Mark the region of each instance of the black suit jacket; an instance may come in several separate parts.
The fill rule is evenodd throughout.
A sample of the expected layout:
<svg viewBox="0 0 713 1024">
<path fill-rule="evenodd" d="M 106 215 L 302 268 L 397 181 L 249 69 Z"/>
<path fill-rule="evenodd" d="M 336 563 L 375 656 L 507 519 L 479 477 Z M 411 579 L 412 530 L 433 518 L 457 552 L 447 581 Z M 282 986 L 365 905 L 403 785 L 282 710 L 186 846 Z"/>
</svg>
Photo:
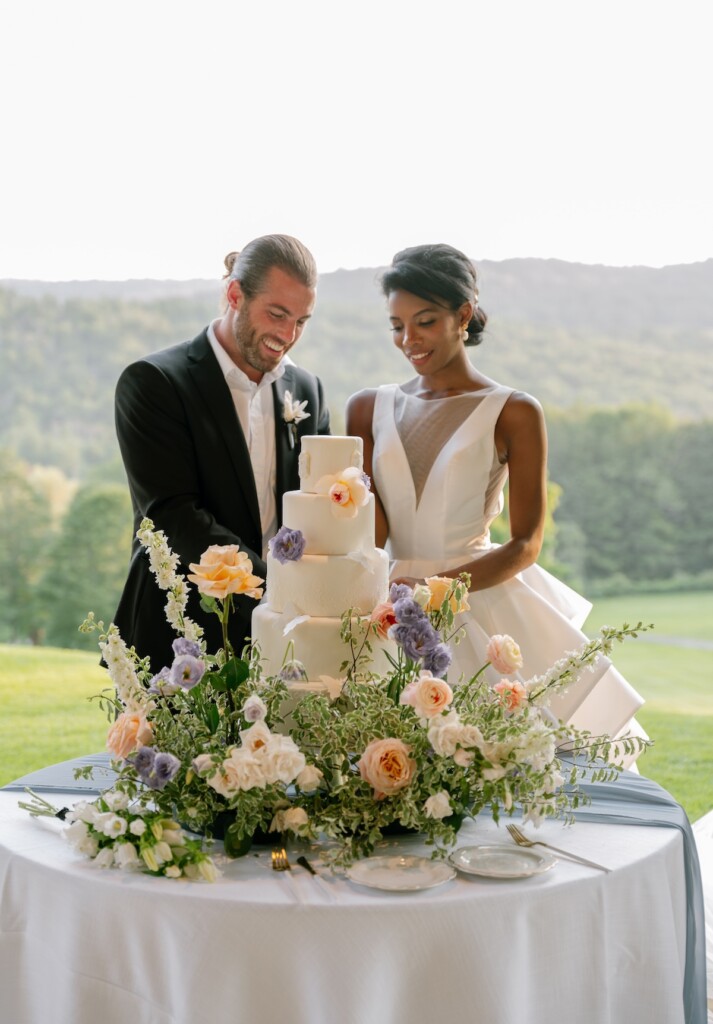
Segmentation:
<svg viewBox="0 0 713 1024">
<path fill-rule="evenodd" d="M 208 545 L 238 544 L 251 558 L 255 574 L 265 579 L 266 565 L 262 558 L 262 532 L 257 495 L 248 449 L 229 388 L 208 340 L 206 330 L 193 340 L 156 353 L 126 367 L 117 384 L 115 402 L 116 429 L 133 502 L 135 531 L 144 517 L 149 517 L 180 559 L 179 572 L 186 573 L 190 562 L 198 562 Z M 272 385 L 275 406 L 277 507 L 281 518 L 281 496 L 285 491 L 299 488 L 298 457 L 302 434 L 329 433 L 329 418 L 320 381 L 305 370 L 288 364 L 282 377 Z M 160 590 L 149 568 L 148 556 L 135 537 L 128 576 L 114 621 L 127 645 L 134 646 L 141 657 L 149 656 L 154 673 L 173 661 L 172 642 L 176 637 L 165 616 L 165 593 Z M 214 652 L 223 644 L 217 616 L 204 614 L 192 584 L 187 614 L 204 627 L 209 651 Z M 298 443 L 291 449 L 283 412 L 284 393 L 288 389 L 295 400 L 306 401 L 309 418 L 298 424 Z M 254 600 L 240 596 L 231 624 L 230 638 L 238 654 L 249 632 Z"/>
</svg>

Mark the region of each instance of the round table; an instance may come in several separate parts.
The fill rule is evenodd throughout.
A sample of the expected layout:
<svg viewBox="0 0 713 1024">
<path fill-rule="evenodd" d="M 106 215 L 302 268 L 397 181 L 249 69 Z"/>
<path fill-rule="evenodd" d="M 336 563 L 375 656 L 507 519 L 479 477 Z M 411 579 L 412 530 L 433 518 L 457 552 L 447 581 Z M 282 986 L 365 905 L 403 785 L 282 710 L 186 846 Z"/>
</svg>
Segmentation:
<svg viewBox="0 0 713 1024">
<path fill-rule="evenodd" d="M 288 877 L 270 870 L 269 849 L 223 865 L 224 875 L 213 884 L 99 869 L 68 846 L 58 819 L 33 819 L 18 807 L 19 792 L 1 791 L 0 804 L 0 1018 L 8 1024 L 264 1024 L 429 1024 L 441 1020 L 486 1024 L 550 1024 L 561 1019 L 586 1024 L 682 1024 L 685 947 L 685 893 L 681 834 L 677 829 L 587 823 L 546 822 L 536 836 L 613 868 L 608 874 L 562 860 L 546 873 L 512 881 L 462 875 L 436 888 L 412 893 L 387 893 L 322 873 L 323 885 L 297 866 Z M 457 846 L 510 842 L 506 829 L 483 817 L 462 828 Z M 415 839 L 393 841 L 385 850 L 425 853 Z M 69 806 L 79 798 L 76 793 L 49 797 L 58 806 Z"/>
</svg>

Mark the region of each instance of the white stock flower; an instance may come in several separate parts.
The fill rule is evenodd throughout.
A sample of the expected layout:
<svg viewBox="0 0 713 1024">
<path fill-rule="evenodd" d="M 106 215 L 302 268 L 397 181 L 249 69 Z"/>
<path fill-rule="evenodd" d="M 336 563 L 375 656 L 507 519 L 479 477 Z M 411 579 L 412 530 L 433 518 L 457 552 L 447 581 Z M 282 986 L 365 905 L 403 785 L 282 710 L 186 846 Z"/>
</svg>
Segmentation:
<svg viewBox="0 0 713 1024">
<path fill-rule="evenodd" d="M 452 814 L 452 810 L 449 795 L 445 790 L 442 790 L 426 799 L 424 806 L 424 810 L 427 817 L 438 819 L 442 819 Z"/>
</svg>

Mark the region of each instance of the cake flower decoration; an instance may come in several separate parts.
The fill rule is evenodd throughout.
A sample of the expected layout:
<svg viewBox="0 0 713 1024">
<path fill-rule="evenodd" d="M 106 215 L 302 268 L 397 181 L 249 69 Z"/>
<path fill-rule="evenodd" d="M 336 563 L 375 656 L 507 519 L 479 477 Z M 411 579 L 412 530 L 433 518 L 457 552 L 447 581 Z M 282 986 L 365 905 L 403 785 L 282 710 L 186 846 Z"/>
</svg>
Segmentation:
<svg viewBox="0 0 713 1024">
<path fill-rule="evenodd" d="M 267 544 L 271 555 L 281 564 L 300 560 L 304 552 L 305 540 L 303 533 L 298 529 L 291 529 L 284 524 Z"/>
<path fill-rule="evenodd" d="M 301 401 L 293 398 L 290 391 L 286 390 L 284 395 L 283 412 L 283 417 L 288 429 L 288 436 L 290 448 L 294 449 L 297 438 L 297 425 L 304 420 L 310 417 L 310 413 L 306 412 L 307 400 Z"/>
<path fill-rule="evenodd" d="M 332 510 L 335 515 L 353 519 L 358 513 L 358 509 L 366 505 L 369 499 L 370 485 L 369 477 L 358 467 L 349 467 L 334 475 L 326 475 L 320 478 L 316 485 L 317 493 L 327 494 L 332 502 Z"/>
</svg>

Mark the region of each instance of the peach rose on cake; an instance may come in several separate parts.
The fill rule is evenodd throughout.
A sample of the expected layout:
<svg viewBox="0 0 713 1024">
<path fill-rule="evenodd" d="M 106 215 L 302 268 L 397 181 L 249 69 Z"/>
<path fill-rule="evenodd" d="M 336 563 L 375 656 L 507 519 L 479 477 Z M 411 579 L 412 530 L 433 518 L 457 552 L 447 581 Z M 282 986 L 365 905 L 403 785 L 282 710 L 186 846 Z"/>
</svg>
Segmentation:
<svg viewBox="0 0 713 1024">
<path fill-rule="evenodd" d="M 497 634 L 490 637 L 486 650 L 486 656 L 491 665 L 499 672 L 505 675 L 510 675 L 523 666 L 523 660 L 519 645 L 508 635 L 501 635 Z"/>
<path fill-rule="evenodd" d="M 202 554 L 200 563 L 191 563 L 188 579 L 195 584 L 200 592 L 208 596 L 224 601 L 229 594 L 243 594 L 256 599 L 261 598 L 263 593 L 261 585 L 264 581 L 252 572 L 253 567 L 250 558 L 236 545 L 212 545 Z"/>
<path fill-rule="evenodd" d="M 419 718 L 431 718 L 445 710 L 453 700 L 453 692 L 448 683 L 441 679 L 433 676 L 430 671 L 423 671 L 418 679 L 414 680 L 405 687 L 400 696 L 400 703 L 412 706 Z"/>
<path fill-rule="evenodd" d="M 118 716 L 108 731 L 106 743 L 108 750 L 118 758 L 125 759 L 140 746 L 149 745 L 153 738 L 152 727 L 141 711 L 125 711 Z"/>
<path fill-rule="evenodd" d="M 392 795 L 409 785 L 415 773 L 417 766 L 416 761 L 409 756 L 410 748 L 398 738 L 388 737 L 372 741 L 367 745 L 358 764 L 360 776 L 373 787 L 375 799 L 381 799 Z"/>
<path fill-rule="evenodd" d="M 358 513 L 359 507 L 365 506 L 368 502 L 370 490 L 368 477 L 358 467 L 349 467 L 334 475 L 329 474 L 320 478 L 316 485 L 317 493 L 328 495 L 332 503 L 332 510 L 336 515 L 348 518 L 354 518 Z"/>
</svg>

